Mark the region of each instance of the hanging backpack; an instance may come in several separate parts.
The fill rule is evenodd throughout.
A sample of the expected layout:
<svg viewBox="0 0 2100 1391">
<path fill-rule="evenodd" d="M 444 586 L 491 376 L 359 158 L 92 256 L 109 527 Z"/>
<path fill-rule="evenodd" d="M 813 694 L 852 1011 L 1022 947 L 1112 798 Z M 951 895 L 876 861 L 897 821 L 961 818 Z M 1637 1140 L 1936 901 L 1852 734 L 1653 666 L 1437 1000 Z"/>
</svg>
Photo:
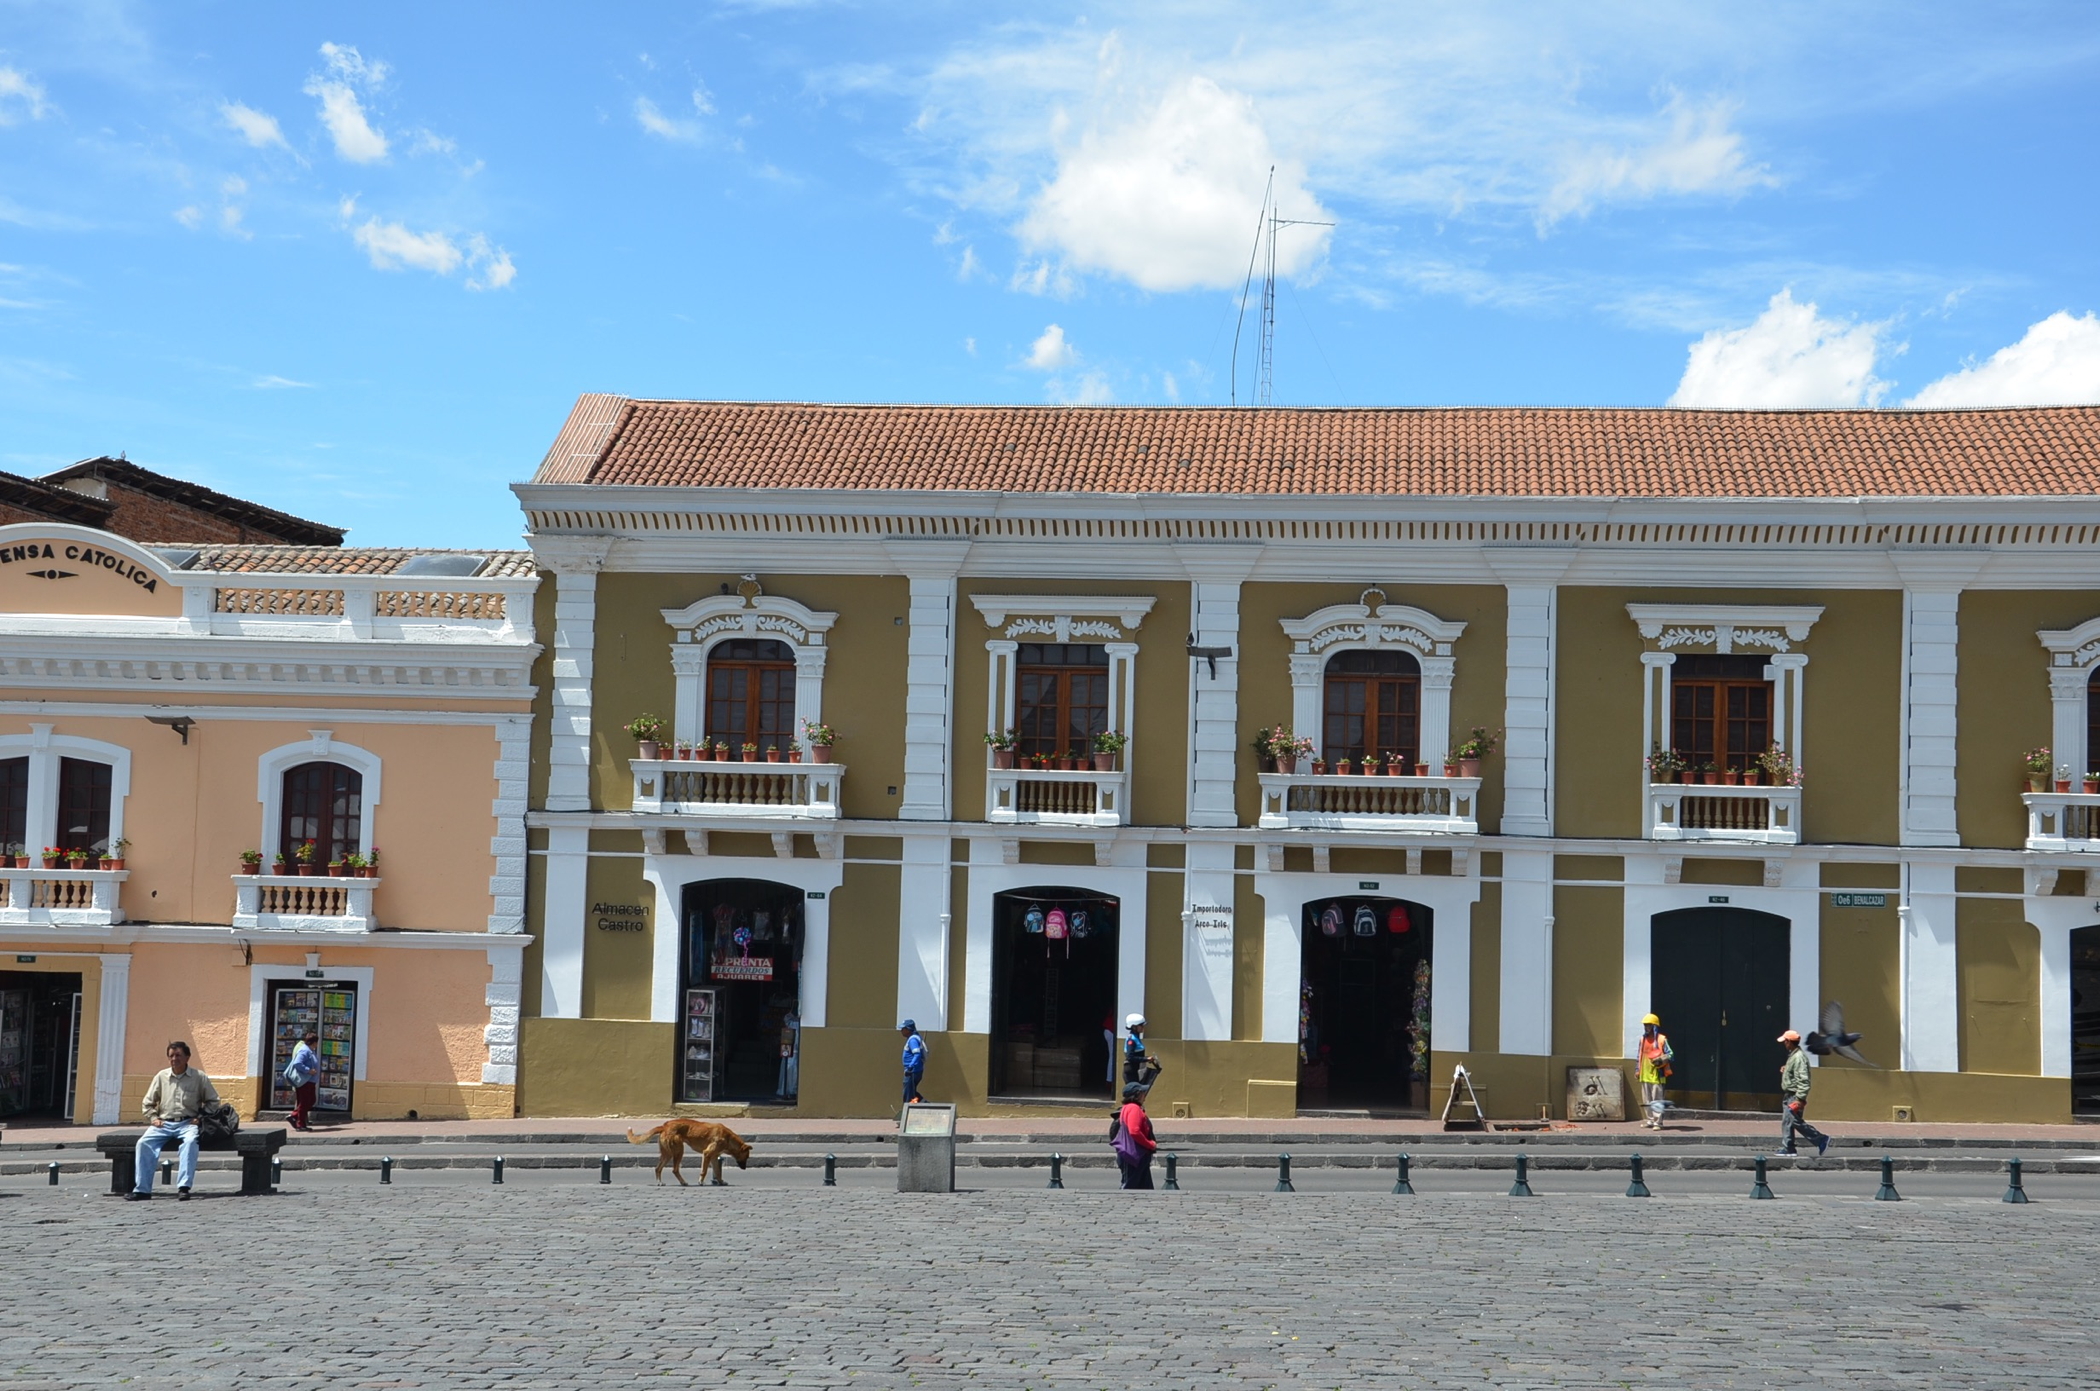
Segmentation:
<svg viewBox="0 0 2100 1391">
<path fill-rule="evenodd" d="M 1341 916 L 1338 906 L 1330 905 L 1321 913 L 1319 922 L 1322 935 L 1332 937 L 1340 935 L 1341 927 Z"/>
<path fill-rule="evenodd" d="M 1388 929 L 1392 934 L 1399 935 L 1409 932 L 1411 928 L 1411 921 L 1404 905 L 1397 905 L 1388 914 Z"/>
<path fill-rule="evenodd" d="M 1087 910 L 1076 910 L 1071 914 L 1069 926 L 1070 934 L 1073 939 L 1080 940 L 1087 938 L 1091 929 Z"/>
<path fill-rule="evenodd" d="M 1040 905 L 1031 905 L 1025 912 L 1023 920 L 1024 930 L 1031 935 L 1041 935 L 1045 930 L 1046 924 L 1044 911 Z"/>
<path fill-rule="evenodd" d="M 1356 937 L 1366 938 L 1375 936 L 1377 929 L 1376 915 L 1369 905 L 1359 905 L 1353 916 L 1352 931 Z"/>
<path fill-rule="evenodd" d="M 1049 941 L 1065 941 L 1068 933 L 1068 917 L 1061 908 L 1051 908 L 1044 921 L 1044 933 Z"/>
</svg>

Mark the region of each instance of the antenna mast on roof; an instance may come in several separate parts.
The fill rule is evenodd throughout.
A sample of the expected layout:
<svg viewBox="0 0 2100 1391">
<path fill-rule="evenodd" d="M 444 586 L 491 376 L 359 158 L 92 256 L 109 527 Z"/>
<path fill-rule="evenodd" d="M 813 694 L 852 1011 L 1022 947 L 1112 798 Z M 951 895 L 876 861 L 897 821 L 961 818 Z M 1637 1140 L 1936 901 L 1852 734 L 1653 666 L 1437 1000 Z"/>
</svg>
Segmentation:
<svg viewBox="0 0 2100 1391">
<path fill-rule="evenodd" d="M 1256 262 L 1264 262 L 1264 282 L 1260 309 L 1256 382 L 1253 404 L 1261 408 L 1273 404 L 1273 368 L 1276 290 L 1276 239 L 1279 228 L 1300 226 L 1333 227 L 1333 222 L 1281 218 L 1274 200 L 1274 165 L 1266 183 L 1246 283 L 1243 287 L 1240 316 L 1242 322 Z M 1237 351 L 1239 343 L 1239 324 L 1236 325 L 1230 380 L 1232 404 L 1237 405 Z"/>
</svg>

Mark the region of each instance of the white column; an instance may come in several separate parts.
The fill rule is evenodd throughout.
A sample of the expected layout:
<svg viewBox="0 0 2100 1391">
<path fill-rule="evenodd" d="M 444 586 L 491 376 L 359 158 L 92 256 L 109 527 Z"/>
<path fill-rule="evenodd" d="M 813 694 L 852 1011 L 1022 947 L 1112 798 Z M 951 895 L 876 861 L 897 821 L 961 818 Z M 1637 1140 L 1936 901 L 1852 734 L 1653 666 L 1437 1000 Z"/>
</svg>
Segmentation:
<svg viewBox="0 0 2100 1391">
<path fill-rule="evenodd" d="M 654 1022 L 674 1022 L 681 1018 L 679 995 L 680 956 L 684 947 L 684 925 L 682 911 L 683 887 L 664 872 L 665 855 L 645 853 L 643 877 L 653 902 L 649 917 L 652 927 L 652 961 L 649 1018 Z M 650 836 L 645 840 L 661 840 Z"/>
<path fill-rule="evenodd" d="M 549 774 L 546 804 L 548 810 L 591 810 L 590 785 L 596 582 L 612 543 L 609 537 L 541 538 L 534 541 L 537 560 L 556 574 L 555 629 L 552 639 Z"/>
<path fill-rule="evenodd" d="M 1450 746 L 1451 720 L 1451 694 L 1455 673 L 1455 657 L 1419 657 L 1421 699 L 1418 762 L 1428 765 L 1432 776 L 1442 774 Z"/>
<path fill-rule="evenodd" d="M 126 1118 L 122 1089 L 124 1056 L 127 1034 L 131 956 L 127 953 L 112 953 L 99 956 L 100 977 L 92 1124 L 113 1126 Z"/>
<path fill-rule="evenodd" d="M 1968 554 L 1937 556 L 1899 554 L 1892 558 L 1905 584 L 1903 616 L 1904 623 L 1900 842 L 1905 845 L 1950 846 L 1960 844 L 1956 816 L 1956 735 L 1958 674 L 1958 620 L 1961 589 L 1983 564 L 1984 556 Z"/>
<path fill-rule="evenodd" d="M 947 820 L 952 813 L 951 765 L 957 585 L 955 581 L 970 543 L 888 541 L 884 548 L 909 582 L 905 731 L 905 779 L 899 816 L 906 820 Z"/>
<path fill-rule="evenodd" d="M 1643 1031 L 1641 1020 L 1652 1008 L 1652 917 L 1640 912 L 1630 887 L 1625 899 L 1622 922 L 1622 1057 L 1636 1058 Z M 1651 869 L 1652 882 L 1661 882 L 1660 869 Z M 1642 862 L 1629 857 L 1629 871 Z M 1629 885 L 1634 875 L 1629 873 Z"/>
<path fill-rule="evenodd" d="M 1508 850 L 1503 858 L 1499 1051 L 1506 1054 L 1551 1055 L 1553 1024 L 1553 973 L 1552 854 L 1545 852 Z"/>
<path fill-rule="evenodd" d="M 562 826 L 548 830 L 541 929 L 542 965 L 540 1015 L 550 1018 L 582 1018 L 582 993 L 588 900 L 587 882 L 589 831 L 584 826 Z"/>
<path fill-rule="evenodd" d="M 1004 865 L 1001 842 L 986 837 L 969 841 L 971 867 L 965 949 L 963 1031 L 988 1034 L 992 1016 L 992 958 L 994 946 L 994 904 L 992 882 Z M 1120 931 L 1130 932 L 1130 913 L 1120 914 Z"/>
<path fill-rule="evenodd" d="M 1789 1027 L 1805 1032 L 1820 1025 L 1820 914 L 1823 897 L 1820 892 L 1807 900 L 1807 910 L 1793 913 L 1789 920 Z M 1811 1055 L 1811 1066 L 1821 1061 Z"/>
<path fill-rule="evenodd" d="M 1960 1071 L 1958 973 L 1956 922 L 1955 870 L 1952 864 L 1905 864 L 1904 895 L 1899 907 L 1901 990 L 1901 1065 L 1905 1070 L 1947 1072 Z"/>
<path fill-rule="evenodd" d="M 497 793 L 491 808 L 498 824 L 490 845 L 496 868 L 489 882 L 493 909 L 487 921 L 487 931 L 512 934 L 524 932 L 527 852 L 526 812 L 530 753 L 531 717 L 502 717 L 495 728 L 498 750 L 495 766 Z"/>
<path fill-rule="evenodd" d="M 820 898 L 811 898 L 806 890 L 804 897 L 804 942 L 800 968 L 800 996 L 798 1010 L 803 1027 L 821 1028 L 826 1026 L 828 1010 L 829 920 L 830 896 L 837 891 L 834 885 Z"/>
<path fill-rule="evenodd" d="M 950 913 L 949 838 L 944 830 L 940 834 L 908 833 L 904 836 L 900 880 L 898 971 L 896 1006 L 898 1019 L 911 1018 L 927 1032 L 947 1030 Z"/>
<path fill-rule="evenodd" d="M 2039 931 L 2040 958 L 2038 1015 L 2040 1030 L 2040 1076 L 2069 1078 L 2072 1060 L 2071 997 L 2071 931 L 2087 919 L 2088 901 L 2028 898 L 2028 918 Z"/>
<path fill-rule="evenodd" d="M 1233 1037 L 1234 929 L 1234 847 L 1231 843 L 1187 842 L 1185 850 L 1183 921 L 1183 1037 L 1188 1040 L 1227 1041 Z M 1294 963 L 1289 975 L 1294 984 L 1298 973 Z"/>
<path fill-rule="evenodd" d="M 1548 836 L 1552 834 L 1554 675 L 1556 644 L 1556 583 L 1574 558 L 1572 547 L 1512 548 L 1491 548 L 1485 558 L 1505 582 L 1507 597 L 1507 639 L 1502 834 Z"/>
<path fill-rule="evenodd" d="M 2048 673 L 2052 706 L 2052 753 L 2054 762 L 2069 769 L 2069 776 L 2077 780 L 2100 764 L 2095 757 L 2100 751 L 2086 749 L 2090 669 L 2068 666 L 2053 666 Z"/>
<path fill-rule="evenodd" d="M 1257 876 L 1256 887 L 1264 906 L 1262 1017 L 1259 1034 L 1262 1042 L 1296 1044 L 1299 1040 L 1299 994 L 1302 970 L 1302 906 L 1285 883 L 1274 876 Z"/>
<path fill-rule="evenodd" d="M 503 948 L 489 948 L 486 954 L 491 969 L 490 980 L 485 989 L 485 1002 L 491 1017 L 483 1033 L 488 1059 L 482 1069 L 481 1081 L 485 1085 L 515 1085 L 522 999 L 522 944 L 511 944 Z"/>
<path fill-rule="evenodd" d="M 1189 781 L 1186 820 L 1188 825 L 1228 827 L 1238 825 L 1235 797 L 1238 745 L 1237 704 L 1240 627 L 1239 589 L 1262 555 L 1260 545 L 1200 545 L 1177 545 L 1176 552 L 1191 580 L 1193 645 L 1229 649 L 1232 656 L 1190 659 Z"/>
<path fill-rule="evenodd" d="M 1437 1051 L 1462 1052 L 1470 1049 L 1472 1042 L 1470 1019 L 1472 914 L 1469 906 L 1462 908 L 1441 908 L 1434 911 L 1431 928 L 1431 1047 Z"/>
</svg>

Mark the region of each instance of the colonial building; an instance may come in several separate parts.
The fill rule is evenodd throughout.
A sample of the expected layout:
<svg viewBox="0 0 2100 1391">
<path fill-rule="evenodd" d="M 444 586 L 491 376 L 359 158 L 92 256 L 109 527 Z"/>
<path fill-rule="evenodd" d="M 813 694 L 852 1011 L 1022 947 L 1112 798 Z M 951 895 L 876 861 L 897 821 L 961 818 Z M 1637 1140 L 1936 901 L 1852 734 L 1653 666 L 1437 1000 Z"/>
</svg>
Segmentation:
<svg viewBox="0 0 2100 1391">
<path fill-rule="evenodd" d="M 523 552 L 468 553 L 209 543 L 143 545 L 79 523 L 31 519 L 0 526 L 0 938 L 0 1113 L 106 1124 L 131 1118 L 169 1038 L 189 1039 L 199 1064 L 249 1116 L 291 1104 L 277 1077 L 290 1047 L 308 1026 L 322 1035 L 321 1113 L 359 1117 L 512 1115 L 522 948 L 525 789 L 537 577 Z M 105 509 L 97 521 L 199 536 L 298 521 L 198 489 L 171 499 L 145 471 L 103 464 L 52 492 Z"/>
<path fill-rule="evenodd" d="M 928 1091 L 979 1112 L 1107 1095 L 1112 1041 L 1133 1012 L 1166 1065 L 1155 1108 L 1214 1117 L 1438 1105 L 1462 1062 L 1492 1115 L 1563 1111 L 1571 1068 L 1627 1069 L 1646 1011 L 1660 1012 L 1677 1048 L 1677 1100 L 1733 1108 L 1772 1104 L 1782 1028 L 1815 1029 L 1833 1002 L 1874 1066 L 1824 1059 L 1814 1108 L 1825 1117 L 2062 1120 L 2099 1088 L 2100 885 L 2085 882 L 2100 823 L 2092 685 L 2100 660 L 2100 410 L 1785 412 L 861 407 L 584 399 L 520 495 L 539 567 L 549 653 L 534 770 L 521 1109 L 536 1114 L 795 1101 L 807 1115 L 881 1114 L 894 1106 L 900 1017 L 929 1036 Z"/>
</svg>

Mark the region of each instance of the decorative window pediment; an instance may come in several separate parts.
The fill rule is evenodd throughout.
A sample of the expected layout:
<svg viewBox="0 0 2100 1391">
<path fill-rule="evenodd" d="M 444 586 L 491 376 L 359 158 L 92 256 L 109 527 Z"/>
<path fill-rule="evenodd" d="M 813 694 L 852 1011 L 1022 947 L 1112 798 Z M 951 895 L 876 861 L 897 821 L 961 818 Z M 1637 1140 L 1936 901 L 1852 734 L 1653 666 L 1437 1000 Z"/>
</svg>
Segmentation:
<svg viewBox="0 0 2100 1391">
<path fill-rule="evenodd" d="M 798 722 L 822 723 L 822 681 L 828 652 L 826 637 L 839 618 L 838 613 L 817 611 L 788 598 L 766 594 L 755 575 L 745 575 L 736 593 L 709 596 L 683 608 L 661 610 L 662 618 L 676 631 L 671 658 L 676 687 L 672 737 L 682 741 L 697 741 L 706 730 L 706 677 L 708 653 L 719 643 L 742 638 L 762 639 L 783 643 L 792 651 L 795 663 L 794 713 Z"/>
<path fill-rule="evenodd" d="M 1821 606 L 1782 607 L 1715 605 L 1631 604 L 1626 607 L 1644 639 L 1657 651 L 1668 652 L 1682 649 L 1711 650 L 1723 655 L 1754 648 L 1786 654 L 1805 639 L 1824 611 Z"/>
<path fill-rule="evenodd" d="M 1115 642 L 1128 641 L 1157 602 L 1153 596 L 975 595 L 969 597 L 988 627 L 1000 630 L 1001 637 L 1018 640 L 1037 636 L 1059 643 L 1076 641 Z"/>
<path fill-rule="evenodd" d="M 1454 646 L 1467 624 L 1441 619 L 1423 609 L 1387 603 L 1385 592 L 1374 587 L 1365 590 L 1357 603 L 1331 605 L 1300 618 L 1280 620 L 1282 629 L 1293 644 L 1290 669 L 1293 689 L 1292 726 L 1298 734 L 1318 737 L 1323 728 L 1323 686 L 1328 664 L 1338 654 L 1353 651 L 1403 651 L 1413 656 L 1419 669 L 1419 760 L 1441 772 L 1449 745 L 1451 687 L 1455 670 Z"/>
</svg>

